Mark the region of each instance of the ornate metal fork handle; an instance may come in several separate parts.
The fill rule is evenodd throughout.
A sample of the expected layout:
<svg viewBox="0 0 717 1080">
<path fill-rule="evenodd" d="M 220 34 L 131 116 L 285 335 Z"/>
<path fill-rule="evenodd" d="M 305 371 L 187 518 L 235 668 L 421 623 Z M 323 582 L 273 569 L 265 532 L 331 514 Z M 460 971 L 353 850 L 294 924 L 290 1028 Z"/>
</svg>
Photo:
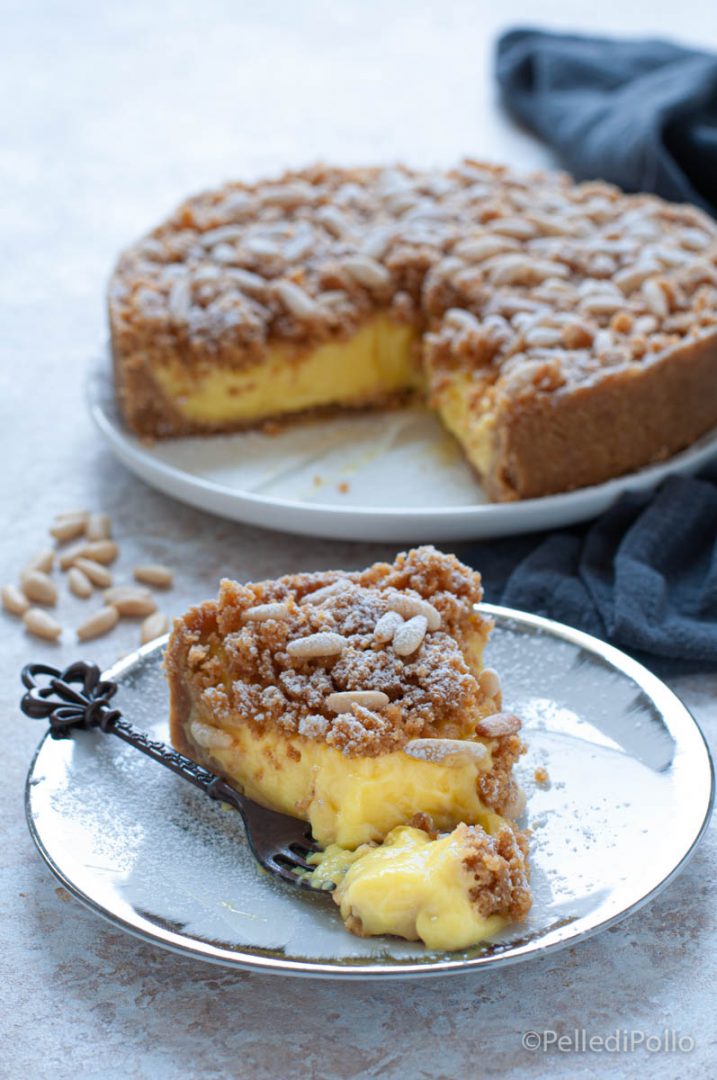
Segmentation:
<svg viewBox="0 0 717 1080">
<path fill-rule="evenodd" d="M 23 668 L 21 678 L 26 691 L 21 701 L 21 709 L 29 718 L 49 720 L 50 736 L 56 739 L 66 738 L 75 730 L 97 729 L 116 736 L 193 784 L 212 798 L 232 804 L 246 821 L 246 805 L 244 797 L 222 779 L 159 740 L 154 740 L 123 718 L 120 711 L 111 704 L 118 687 L 115 682 L 102 680 L 98 665 L 79 660 L 62 671 L 44 664 L 28 664 Z"/>
</svg>

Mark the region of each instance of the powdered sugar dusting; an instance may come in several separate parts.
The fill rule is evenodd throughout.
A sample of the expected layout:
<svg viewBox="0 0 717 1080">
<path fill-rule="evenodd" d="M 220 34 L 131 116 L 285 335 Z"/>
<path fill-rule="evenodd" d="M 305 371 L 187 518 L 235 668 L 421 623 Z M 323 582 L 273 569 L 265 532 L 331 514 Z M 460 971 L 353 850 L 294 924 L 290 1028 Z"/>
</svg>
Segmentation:
<svg viewBox="0 0 717 1080">
<path fill-rule="evenodd" d="M 191 634 L 199 619 L 203 653 L 195 630 L 186 656 L 193 658 L 192 680 L 204 722 L 226 728 L 244 722 L 261 731 L 273 725 L 287 732 L 325 741 L 348 754 L 373 755 L 402 747 L 408 740 L 423 737 L 460 737 L 496 706 L 482 690 L 463 652 L 469 638 L 488 636 L 489 623 L 474 610 L 482 594 L 479 575 L 452 557 L 427 546 L 399 555 L 393 565 L 379 563 L 362 572 L 298 575 L 251 585 L 222 581 L 218 602 L 190 613 L 174 633 Z M 440 629 L 429 630 L 424 615 L 413 616 L 418 632 L 409 652 L 374 630 L 395 608 L 399 596 L 406 600 L 406 610 L 431 610 Z M 281 605 L 282 619 L 247 619 L 246 612 L 279 610 L 265 605 Z M 411 621 L 399 624 L 410 631 Z"/>
</svg>

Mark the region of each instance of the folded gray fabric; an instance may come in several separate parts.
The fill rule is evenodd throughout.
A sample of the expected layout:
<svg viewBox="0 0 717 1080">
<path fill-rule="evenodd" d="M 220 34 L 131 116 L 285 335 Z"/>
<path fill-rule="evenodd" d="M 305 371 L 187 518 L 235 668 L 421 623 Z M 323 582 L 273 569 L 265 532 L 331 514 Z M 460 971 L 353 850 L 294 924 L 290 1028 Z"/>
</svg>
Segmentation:
<svg viewBox="0 0 717 1080">
<path fill-rule="evenodd" d="M 656 40 L 615 40 L 545 32 L 533 29 L 517 29 L 502 35 L 497 44 L 497 75 L 506 107 L 555 149 L 568 170 L 578 179 L 603 178 L 628 191 L 651 191 L 673 201 L 692 202 L 717 215 L 717 59 L 715 55 Z"/>
<path fill-rule="evenodd" d="M 586 631 L 623 648 L 663 672 L 717 667 L 717 484 L 706 479 L 672 477 L 654 495 L 627 495 L 595 522 L 579 528 L 491 543 L 478 543 L 462 549 L 458 555 L 482 572 L 487 600 L 543 615 Z"/>
</svg>

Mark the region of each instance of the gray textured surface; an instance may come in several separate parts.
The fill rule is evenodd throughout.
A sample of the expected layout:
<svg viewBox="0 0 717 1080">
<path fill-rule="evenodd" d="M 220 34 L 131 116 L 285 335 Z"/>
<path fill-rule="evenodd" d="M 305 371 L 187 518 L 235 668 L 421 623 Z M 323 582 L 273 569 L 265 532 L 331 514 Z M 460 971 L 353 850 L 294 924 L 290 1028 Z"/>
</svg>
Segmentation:
<svg viewBox="0 0 717 1080">
<path fill-rule="evenodd" d="M 11 580 L 29 555 L 41 547 L 53 511 L 84 504 L 114 513 L 125 569 L 139 558 L 163 559 L 179 569 L 177 588 L 166 599 L 169 614 L 212 592 L 221 573 L 249 577 L 327 565 L 359 566 L 389 549 L 301 540 L 234 526 L 179 507 L 131 478 L 98 443 L 83 409 L 83 373 L 104 337 L 103 285 L 115 252 L 187 192 L 231 175 L 251 175 L 320 156 L 345 161 L 405 158 L 416 163 L 446 163 L 465 152 L 532 164 L 546 160 L 534 142 L 508 126 L 495 107 L 488 69 L 489 39 L 500 25 L 526 18 L 520 3 L 320 3 L 140 3 L 136 0 L 99 4 L 29 0 L 22 7 L 5 2 L 0 71 L 4 109 L 0 141 L 2 207 L 0 376 L 3 454 L 0 545 L 1 577 Z M 85 1078 L 360 1077 L 597 1076 L 709 1077 L 717 1072 L 715 1037 L 715 841 L 711 835 L 682 878 L 648 909 L 578 949 L 497 974 L 409 985 L 330 985 L 229 974 L 153 950 L 109 928 L 59 891 L 33 851 L 22 815 L 22 782 L 38 733 L 17 715 L 17 669 L 30 657 L 67 662 L 79 653 L 69 634 L 60 648 L 34 643 L 2 615 L 3 774 L 0 801 L 4 829 L 0 855 L 0 1077 Z M 588 25 L 567 0 L 557 0 L 543 14 L 559 24 L 628 32 L 679 32 L 717 47 L 715 10 L 696 2 L 679 7 L 606 0 Z M 521 1032 L 547 1029 L 606 1035 L 620 1028 L 660 1035 L 665 1026 L 695 1038 L 692 1055 L 530 1052 L 521 1048 Z M 717 731 L 716 677 L 707 673 L 675 684 L 710 733 Z M 128 626 L 85 650 L 105 664 L 135 645 L 137 627 Z M 68 625 L 77 620 L 78 603 L 61 608 Z"/>
</svg>

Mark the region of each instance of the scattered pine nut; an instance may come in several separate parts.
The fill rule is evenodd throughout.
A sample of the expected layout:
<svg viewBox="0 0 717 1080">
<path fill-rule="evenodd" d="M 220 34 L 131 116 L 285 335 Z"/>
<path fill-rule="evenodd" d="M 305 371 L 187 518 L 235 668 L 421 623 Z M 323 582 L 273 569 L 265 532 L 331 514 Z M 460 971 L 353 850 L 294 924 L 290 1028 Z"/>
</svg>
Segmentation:
<svg viewBox="0 0 717 1080">
<path fill-rule="evenodd" d="M 118 555 L 119 551 L 117 544 L 111 540 L 105 539 L 91 542 L 85 545 L 84 549 L 81 557 L 90 559 L 95 562 L 107 565 L 115 561 Z"/>
<path fill-rule="evenodd" d="M 28 600 L 37 603 L 53 606 L 57 603 L 57 587 L 50 577 L 41 571 L 33 570 L 22 574 L 21 580 L 21 588 Z"/>
<path fill-rule="evenodd" d="M 151 599 L 152 597 L 150 590 L 143 586 L 130 584 L 121 584 L 106 589 L 103 595 L 104 603 L 113 605 L 118 601 L 124 599 L 128 595 L 132 597 L 141 596 L 145 598 Z"/>
<path fill-rule="evenodd" d="M 173 572 L 168 568 L 160 564 L 145 564 L 134 568 L 133 575 L 136 581 L 159 588 L 168 588 L 172 586 L 173 582 Z"/>
<path fill-rule="evenodd" d="M 74 560 L 74 565 L 81 570 L 92 583 L 94 585 L 105 589 L 113 585 L 113 577 L 110 571 L 104 566 L 86 557 L 79 557 Z"/>
<path fill-rule="evenodd" d="M 93 513 L 88 517 L 85 529 L 85 535 L 88 541 L 98 541 L 111 539 L 112 533 L 111 519 L 107 513 Z"/>
<path fill-rule="evenodd" d="M 62 632 L 62 628 L 58 622 L 44 610 L 37 608 L 30 608 L 23 616 L 23 622 L 28 632 L 37 637 L 50 641 L 54 641 L 58 639 Z"/>
<path fill-rule="evenodd" d="M 91 581 L 83 571 L 76 566 L 72 566 L 68 573 L 68 586 L 71 592 L 79 598 L 86 599 L 92 594 L 93 589 Z"/>
<path fill-rule="evenodd" d="M 64 550 L 59 556 L 59 566 L 62 571 L 67 571 L 74 564 L 75 560 L 85 556 L 86 543 L 84 542 L 74 544 L 70 547 Z"/>
<path fill-rule="evenodd" d="M 28 599 L 25 596 L 15 585 L 9 584 L 3 587 L 1 593 L 3 607 L 8 613 L 20 616 L 25 614 L 30 606 Z"/>
<path fill-rule="evenodd" d="M 54 522 L 63 521 L 70 518 L 83 518 L 85 521 L 89 516 L 89 511 L 83 508 L 76 509 L 72 509 L 59 512 L 54 515 Z"/>
<path fill-rule="evenodd" d="M 114 628 L 119 620 L 119 614 L 115 607 L 107 606 L 96 612 L 77 629 L 77 636 L 80 641 L 86 641 L 104 635 Z"/>
<path fill-rule="evenodd" d="M 120 615 L 128 617 L 144 617 L 153 614 L 157 609 L 156 603 L 150 592 L 143 587 L 123 586 L 108 590 L 105 594 L 105 602 L 116 608 Z"/>
<path fill-rule="evenodd" d="M 23 572 L 29 572 L 34 570 L 38 570 L 44 573 L 50 573 L 54 565 L 54 551 L 49 549 L 40 553 L 28 562 Z"/>
<path fill-rule="evenodd" d="M 166 633 L 168 628 L 168 619 L 162 612 L 156 611 L 145 618 L 141 625 L 140 632 L 140 636 L 141 644 L 146 644 L 152 641 Z"/>
<path fill-rule="evenodd" d="M 85 515 L 80 514 L 72 516 L 57 516 L 49 531 L 52 536 L 60 543 L 65 543 L 82 535 L 85 530 L 86 519 Z"/>
</svg>

